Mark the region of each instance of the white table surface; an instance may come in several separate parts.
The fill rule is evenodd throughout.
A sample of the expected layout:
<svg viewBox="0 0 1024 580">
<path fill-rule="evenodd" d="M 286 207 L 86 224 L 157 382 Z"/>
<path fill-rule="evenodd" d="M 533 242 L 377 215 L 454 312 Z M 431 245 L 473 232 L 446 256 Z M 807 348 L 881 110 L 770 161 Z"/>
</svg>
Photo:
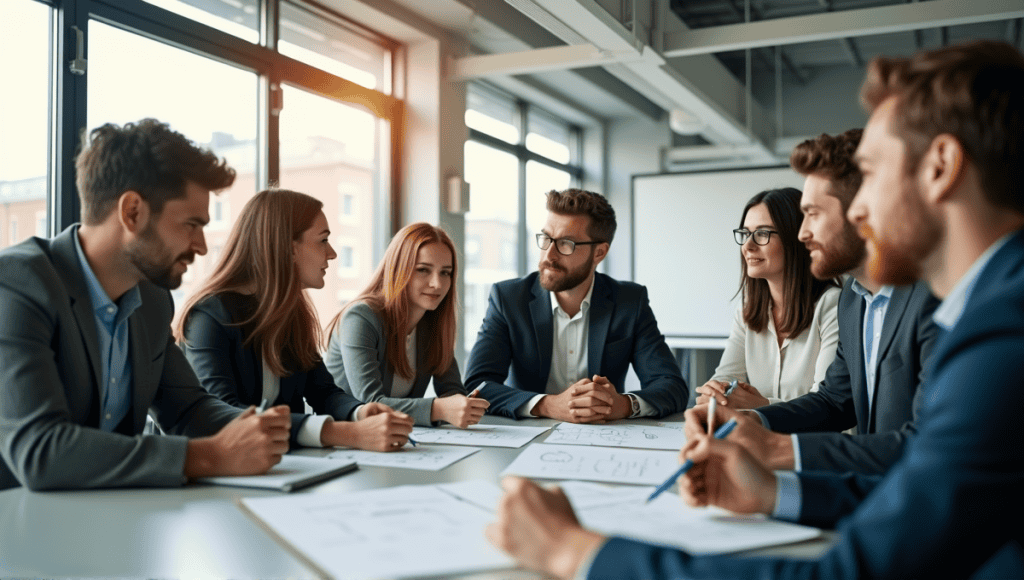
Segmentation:
<svg viewBox="0 0 1024 580">
<path fill-rule="evenodd" d="M 161 489 L 146 488 L 56 492 L 31 492 L 23 488 L 0 491 L 0 577 L 233 578 L 316 578 L 315 574 L 273 539 L 234 504 L 239 498 L 277 496 L 280 492 L 199 485 L 189 485 L 181 488 Z M 295 493 L 332 493 L 399 485 L 439 483 L 482 478 L 498 482 L 498 475 L 523 449 L 486 448 L 438 472 L 361 466 L 357 471 Z M 750 555 L 780 554 L 803 558 L 815 557 L 831 545 L 834 535 L 828 532 L 822 539 L 746 553 Z M 538 578 L 530 572 L 512 571 L 467 576 L 463 578 Z M 511 420 L 487 416 L 484 423 L 516 424 Z M 558 422 L 539 419 L 519 424 L 554 425 Z M 301 454 L 327 454 L 329 450 L 305 449 Z M 532 442 L 542 442 L 548 434 L 542 434 Z M 665 420 L 682 420 L 681 414 Z"/>
</svg>

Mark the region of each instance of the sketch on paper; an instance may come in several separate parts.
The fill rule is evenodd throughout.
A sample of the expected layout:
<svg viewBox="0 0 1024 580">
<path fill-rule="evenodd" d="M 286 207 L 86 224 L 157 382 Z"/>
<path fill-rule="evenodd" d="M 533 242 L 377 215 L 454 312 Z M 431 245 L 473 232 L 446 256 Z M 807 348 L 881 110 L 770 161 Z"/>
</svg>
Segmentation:
<svg viewBox="0 0 1024 580">
<path fill-rule="evenodd" d="M 504 473 L 538 478 L 582 480 L 632 484 L 659 485 L 678 467 L 677 452 L 545 444 L 531 444 L 506 469 Z"/>
<path fill-rule="evenodd" d="M 392 467 L 432 471 L 438 471 L 480 450 L 480 447 L 452 447 L 428 445 L 422 444 L 414 447 L 409 444 L 399 451 L 387 453 L 352 449 L 339 450 L 329 454 L 327 458 L 348 461 L 353 461 L 362 466 Z"/>
<path fill-rule="evenodd" d="M 499 447 L 518 448 L 524 446 L 536 437 L 549 429 L 549 427 L 511 426 L 487 424 L 477 424 L 464 429 L 452 427 L 431 428 L 427 427 L 415 427 L 410 435 L 418 443 L 469 445 L 488 447 Z"/>
<path fill-rule="evenodd" d="M 544 442 L 551 444 L 563 444 L 672 450 L 677 451 L 685 446 L 686 440 L 682 430 L 656 426 L 623 424 L 609 425 L 593 425 L 561 423 L 552 432 Z"/>
<path fill-rule="evenodd" d="M 348 493 L 292 495 L 283 497 L 249 498 L 241 500 L 244 509 L 274 531 L 276 538 L 291 546 L 324 575 L 337 578 L 371 578 L 453 574 L 512 566 L 511 560 L 484 540 L 483 530 L 493 515 L 477 506 L 442 491 L 435 485 L 397 487 Z"/>
</svg>

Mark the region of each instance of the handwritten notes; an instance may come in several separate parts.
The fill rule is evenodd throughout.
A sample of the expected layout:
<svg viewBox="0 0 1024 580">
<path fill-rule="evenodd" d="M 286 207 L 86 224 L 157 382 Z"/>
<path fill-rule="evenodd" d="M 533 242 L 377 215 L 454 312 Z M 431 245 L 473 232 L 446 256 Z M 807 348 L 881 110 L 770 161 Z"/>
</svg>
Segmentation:
<svg viewBox="0 0 1024 580">
<path fill-rule="evenodd" d="M 631 484 L 658 485 L 678 468 L 677 452 L 606 448 L 570 445 L 533 444 L 526 448 L 506 469 L 503 473 L 537 478 L 583 480 Z"/>
<path fill-rule="evenodd" d="M 353 461 L 362 466 L 392 467 L 430 471 L 439 471 L 466 457 L 480 450 L 480 447 L 457 447 L 420 444 L 415 447 L 407 445 L 402 450 L 388 453 L 360 450 L 338 450 L 327 456 L 332 459 L 346 461 Z"/>
<path fill-rule="evenodd" d="M 487 424 L 477 424 L 465 429 L 451 427 L 445 428 L 415 427 L 410 436 L 419 443 L 467 445 L 486 447 L 499 447 L 518 448 L 523 446 L 539 435 L 547 431 L 550 427 L 514 426 Z"/>
<path fill-rule="evenodd" d="M 665 427 L 632 424 L 594 425 L 561 423 L 552 432 L 544 442 L 550 444 L 563 444 L 669 450 L 677 451 L 685 446 L 686 440 L 682 430 Z"/>
</svg>

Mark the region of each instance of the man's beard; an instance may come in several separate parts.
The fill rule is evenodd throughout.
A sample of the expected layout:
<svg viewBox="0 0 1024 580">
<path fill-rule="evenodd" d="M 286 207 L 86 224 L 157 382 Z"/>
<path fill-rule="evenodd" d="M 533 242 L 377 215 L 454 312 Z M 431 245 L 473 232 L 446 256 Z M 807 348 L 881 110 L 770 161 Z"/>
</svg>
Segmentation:
<svg viewBox="0 0 1024 580">
<path fill-rule="evenodd" d="M 540 276 L 540 285 L 546 290 L 553 292 L 561 292 L 569 290 L 578 286 L 584 282 L 590 275 L 594 264 L 594 256 L 592 251 L 587 261 L 574 270 L 569 271 L 544 261 L 539 264 Z M 560 279 L 546 280 L 544 269 L 560 271 L 566 274 Z"/>
<path fill-rule="evenodd" d="M 129 246 L 126 251 L 130 261 L 144 276 L 148 280 L 158 286 L 170 290 L 176 289 L 181 285 L 183 273 L 175 275 L 173 270 L 176 263 L 183 260 L 190 264 L 194 259 L 195 253 L 190 251 L 183 253 L 172 259 L 162 259 L 166 252 L 166 246 L 156 233 L 151 221 L 140 234 L 139 241 Z"/>
<path fill-rule="evenodd" d="M 820 244 L 808 246 L 808 250 L 818 250 L 820 257 L 816 258 L 812 256 L 811 272 L 817 279 L 824 280 L 837 277 L 854 269 L 862 263 L 867 252 L 866 243 L 858 234 L 853 225 L 844 220 L 845 225 L 841 234 L 831 247 Z"/>
<path fill-rule="evenodd" d="M 888 236 L 875 231 L 868 224 L 862 224 L 858 233 L 867 241 L 869 251 L 867 269 L 867 273 L 872 280 L 880 284 L 907 285 L 922 279 L 924 261 L 935 248 L 942 235 L 942 228 L 940 223 L 929 215 L 926 208 L 915 191 L 910 191 L 908 195 L 904 195 L 904 203 L 896 207 L 889 218 Z"/>
</svg>

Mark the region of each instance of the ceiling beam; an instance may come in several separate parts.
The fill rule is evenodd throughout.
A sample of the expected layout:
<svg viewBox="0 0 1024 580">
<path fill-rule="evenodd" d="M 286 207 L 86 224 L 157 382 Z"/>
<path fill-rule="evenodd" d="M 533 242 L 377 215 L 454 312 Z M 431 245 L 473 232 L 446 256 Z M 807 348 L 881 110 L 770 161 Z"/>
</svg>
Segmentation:
<svg viewBox="0 0 1024 580">
<path fill-rule="evenodd" d="M 459 81 L 496 76 L 520 75 L 561 70 L 567 70 L 642 59 L 642 55 L 634 51 L 609 51 L 601 50 L 591 44 L 540 48 L 517 52 L 468 56 L 452 60 L 450 81 Z"/>
<path fill-rule="evenodd" d="M 1019 0 L 934 0 L 934 1 L 832 12 L 697 29 L 666 34 L 664 56 L 670 58 L 753 48 L 854 37 L 1001 20 L 1024 17 L 1024 4 Z"/>
</svg>

